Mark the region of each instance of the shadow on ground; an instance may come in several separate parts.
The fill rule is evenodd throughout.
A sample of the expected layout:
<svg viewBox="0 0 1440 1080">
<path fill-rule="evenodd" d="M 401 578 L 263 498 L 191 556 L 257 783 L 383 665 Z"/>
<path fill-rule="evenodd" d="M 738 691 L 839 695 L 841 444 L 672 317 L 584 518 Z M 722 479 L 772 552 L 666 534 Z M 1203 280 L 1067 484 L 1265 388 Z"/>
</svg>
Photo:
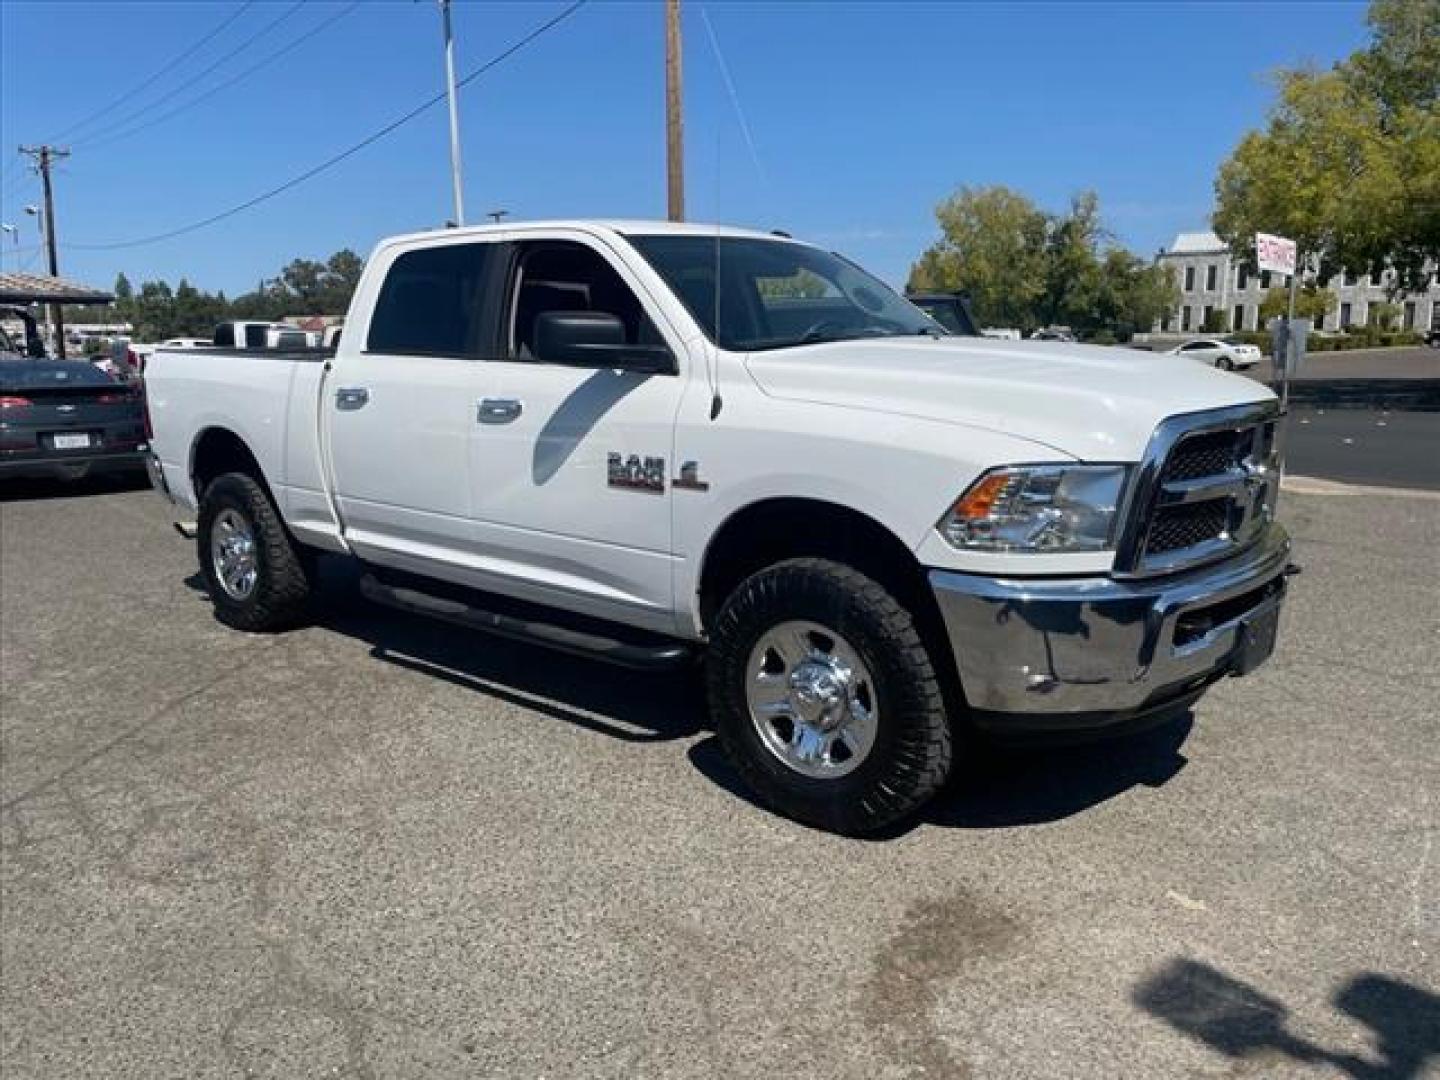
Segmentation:
<svg viewBox="0 0 1440 1080">
<path fill-rule="evenodd" d="M 1133 1000 L 1139 1007 L 1228 1058 L 1275 1063 L 1284 1060 L 1333 1068 L 1357 1080 L 1410 1080 L 1423 1074 L 1431 1060 L 1440 1055 L 1440 997 L 1429 991 L 1389 976 L 1366 972 L 1350 979 L 1332 998 L 1333 1007 L 1367 1027 L 1374 1033 L 1376 1059 L 1326 1048 L 1287 1030 L 1289 1011 L 1282 1002 L 1206 964 L 1188 959 L 1175 959 L 1135 988 Z"/>
<path fill-rule="evenodd" d="M 49 478 L 21 477 L 0 480 L 0 503 L 9 502 L 34 501 L 81 497 L 139 490 L 148 487 L 148 479 L 144 471 L 131 471 L 127 472 L 105 473 L 69 481 Z"/>
<path fill-rule="evenodd" d="M 372 604 L 358 592 L 358 570 L 343 560 L 323 559 L 315 624 L 368 644 L 375 659 L 436 678 L 627 743 L 688 739 L 711 729 L 698 668 L 665 673 L 640 672 L 513 641 Z M 1180 751 L 1194 724 L 1189 712 L 1170 723 L 1130 737 L 1076 746 L 1014 750 L 978 745 L 962 750 L 949 786 L 922 814 L 875 839 L 892 839 L 922 824 L 956 828 L 993 829 L 1053 822 L 1075 815 L 1138 786 L 1159 787 L 1176 775 L 1187 763 Z M 708 780 L 740 799 L 759 806 L 724 755 L 714 734 L 695 743 L 687 753 L 692 764 Z M 185 583 L 203 594 L 203 578 L 196 572 Z"/>
</svg>

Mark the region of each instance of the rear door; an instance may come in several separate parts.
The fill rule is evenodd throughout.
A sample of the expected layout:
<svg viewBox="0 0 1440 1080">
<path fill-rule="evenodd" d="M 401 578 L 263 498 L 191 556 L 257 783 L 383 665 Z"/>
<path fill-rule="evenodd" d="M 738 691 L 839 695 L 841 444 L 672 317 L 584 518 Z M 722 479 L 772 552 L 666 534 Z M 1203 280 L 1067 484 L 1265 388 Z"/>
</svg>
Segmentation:
<svg viewBox="0 0 1440 1080">
<path fill-rule="evenodd" d="M 558 231 L 543 238 L 515 240 L 510 253 L 497 353 L 484 367 L 484 389 L 471 429 L 471 478 L 477 551 L 503 590 L 520 597 L 661 630 L 672 630 L 670 487 L 674 422 L 687 366 L 679 336 L 629 268 L 602 242 L 581 232 Z M 642 374 L 601 366 L 573 367 L 548 362 L 533 349 L 535 320 L 545 311 L 604 311 L 619 316 L 631 344 L 665 344 L 677 358 L 676 374 Z"/>
<path fill-rule="evenodd" d="M 332 483 L 346 536 L 357 554 L 381 563 L 440 574 L 473 558 L 470 450 L 475 403 L 480 393 L 482 343 L 493 331 L 495 244 L 485 239 L 462 243 L 447 241 L 376 256 L 390 261 L 373 302 L 368 326 L 356 326 L 335 360 L 320 401 L 323 428 L 327 433 Z"/>
</svg>

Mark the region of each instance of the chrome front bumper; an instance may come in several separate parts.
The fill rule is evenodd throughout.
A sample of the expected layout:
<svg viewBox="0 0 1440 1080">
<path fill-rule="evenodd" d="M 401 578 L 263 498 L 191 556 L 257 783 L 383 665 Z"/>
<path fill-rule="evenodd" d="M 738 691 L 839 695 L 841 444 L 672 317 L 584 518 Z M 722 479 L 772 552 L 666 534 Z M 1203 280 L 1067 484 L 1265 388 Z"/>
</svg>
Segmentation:
<svg viewBox="0 0 1440 1080">
<path fill-rule="evenodd" d="M 946 626 L 966 698 L 982 726 L 1040 730 L 1079 730 L 1103 727 L 1171 704 L 1189 702 L 1215 679 L 1237 671 L 1237 656 L 1247 629 L 1275 616 L 1283 599 L 1291 543 L 1283 528 L 1272 524 L 1252 548 L 1222 563 L 1156 580 L 1117 580 L 1107 577 L 1042 579 L 998 578 L 936 570 L 929 575 Z"/>
</svg>

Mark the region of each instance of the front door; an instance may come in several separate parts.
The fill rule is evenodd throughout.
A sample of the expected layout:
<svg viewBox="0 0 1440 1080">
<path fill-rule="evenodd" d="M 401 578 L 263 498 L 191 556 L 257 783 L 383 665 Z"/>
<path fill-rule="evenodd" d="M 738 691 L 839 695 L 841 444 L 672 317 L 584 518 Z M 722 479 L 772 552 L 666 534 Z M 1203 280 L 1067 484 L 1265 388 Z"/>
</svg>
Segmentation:
<svg viewBox="0 0 1440 1080">
<path fill-rule="evenodd" d="M 498 357 L 485 365 L 485 384 L 472 429 L 471 471 L 477 555 L 494 567 L 497 588 L 527 598 L 666 632 L 674 629 L 671 582 L 670 480 L 678 468 L 671 460 L 674 423 L 686 366 L 678 340 L 621 259 L 584 234 L 560 233 L 543 240 L 522 240 L 512 246 Z M 534 330 L 538 317 L 549 311 L 606 312 L 622 320 L 628 344 L 664 344 L 677 356 L 676 374 L 644 374 L 605 367 L 563 366 L 537 354 Z"/>
<path fill-rule="evenodd" d="M 486 332 L 488 275 L 496 262 L 497 244 L 446 244 L 409 250 L 395 257 L 380 286 L 369 327 L 356 327 L 366 340 L 351 342 L 346 334 L 319 405 L 328 439 L 333 487 L 347 539 L 359 556 L 424 572 L 445 569 L 472 557 L 470 443 L 474 406 L 482 381 L 481 342 Z"/>
</svg>

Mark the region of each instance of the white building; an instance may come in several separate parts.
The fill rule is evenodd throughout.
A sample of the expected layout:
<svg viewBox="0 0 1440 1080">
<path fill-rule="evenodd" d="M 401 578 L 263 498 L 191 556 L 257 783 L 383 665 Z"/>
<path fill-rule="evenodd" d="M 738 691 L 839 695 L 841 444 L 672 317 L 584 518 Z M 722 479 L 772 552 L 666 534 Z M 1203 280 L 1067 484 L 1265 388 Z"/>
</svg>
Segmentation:
<svg viewBox="0 0 1440 1080">
<path fill-rule="evenodd" d="M 1152 328 L 1157 332 L 1199 333 L 1212 312 L 1222 312 L 1226 331 L 1263 329 L 1258 310 L 1270 287 L 1288 284 L 1285 276 L 1253 272 L 1235 262 L 1225 244 L 1212 232 L 1179 233 L 1172 245 L 1157 255 L 1159 265 L 1173 267 L 1182 293 L 1178 306 Z M 1401 309 L 1397 328 L 1415 330 L 1440 329 L 1440 281 L 1433 281 L 1425 293 L 1403 294 L 1392 301 L 1385 290 L 1391 270 L 1384 279 L 1372 280 L 1370 276 L 1341 273 L 1325 284 L 1339 297 L 1336 307 L 1327 313 L 1318 329 L 1330 331 L 1370 322 L 1372 305 L 1394 303 Z"/>
</svg>

